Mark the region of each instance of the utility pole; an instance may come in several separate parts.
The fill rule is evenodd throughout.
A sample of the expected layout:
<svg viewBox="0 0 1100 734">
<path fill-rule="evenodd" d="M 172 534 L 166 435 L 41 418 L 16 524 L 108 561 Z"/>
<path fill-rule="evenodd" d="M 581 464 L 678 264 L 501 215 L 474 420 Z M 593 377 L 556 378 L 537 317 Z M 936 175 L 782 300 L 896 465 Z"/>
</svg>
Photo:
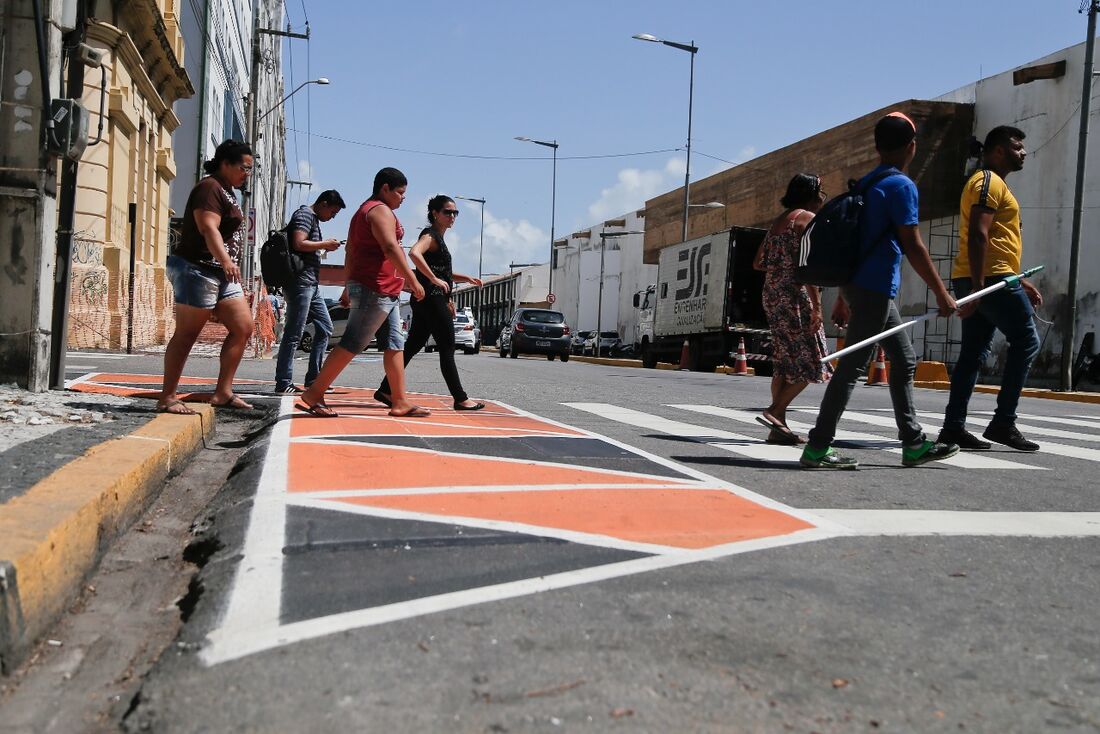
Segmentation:
<svg viewBox="0 0 1100 734">
<path fill-rule="evenodd" d="M 1072 223 L 1066 311 L 1061 354 L 1060 387 L 1062 391 L 1071 391 L 1073 383 L 1072 371 L 1076 333 L 1078 273 L 1079 269 L 1081 226 L 1085 181 L 1090 106 L 1092 90 L 1094 47 L 1099 0 L 1086 0 L 1087 10 L 1082 4 L 1082 11 L 1088 13 L 1088 17 L 1078 147 L 1077 166 Z"/>
<path fill-rule="evenodd" d="M 57 211 L 56 192 L 57 170 L 54 157 L 46 151 L 48 108 L 55 94 L 61 55 L 60 32 L 52 21 L 60 17 L 60 0 L 6 0 L 0 13 L 0 127 L 0 200 L 0 334 L 0 382 L 13 382 L 25 389 L 38 392 L 48 389 L 50 363 L 52 284 Z"/>
<path fill-rule="evenodd" d="M 254 155 L 258 155 L 257 127 L 260 113 L 258 107 L 258 94 L 260 67 L 262 60 L 260 41 L 262 35 L 309 40 L 310 30 L 307 23 L 305 34 L 260 27 L 259 2 L 257 2 L 253 16 L 253 29 L 251 45 L 251 63 L 250 90 L 247 102 L 247 124 L 246 137 L 253 150 Z M 251 226 L 255 227 L 254 196 L 255 180 L 250 180 L 242 193 L 243 211 Z M 253 247 L 247 247 L 242 279 L 251 281 L 253 277 L 255 252 Z M 258 242 L 259 232 L 253 233 Z"/>
</svg>

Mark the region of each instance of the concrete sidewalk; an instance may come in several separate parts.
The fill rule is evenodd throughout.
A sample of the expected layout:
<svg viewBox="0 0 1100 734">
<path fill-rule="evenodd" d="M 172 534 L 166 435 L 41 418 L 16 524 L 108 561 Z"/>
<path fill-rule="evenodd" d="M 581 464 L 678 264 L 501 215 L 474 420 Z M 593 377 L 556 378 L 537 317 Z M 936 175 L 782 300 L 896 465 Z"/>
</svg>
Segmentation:
<svg viewBox="0 0 1100 734">
<path fill-rule="evenodd" d="M 159 415 L 137 429 L 94 446 L 0 505 L 0 673 L 10 673 L 70 604 L 110 543 L 138 517 L 159 491 L 167 477 L 181 469 L 214 428 L 214 409 L 207 404 L 192 404 L 198 416 Z"/>
</svg>

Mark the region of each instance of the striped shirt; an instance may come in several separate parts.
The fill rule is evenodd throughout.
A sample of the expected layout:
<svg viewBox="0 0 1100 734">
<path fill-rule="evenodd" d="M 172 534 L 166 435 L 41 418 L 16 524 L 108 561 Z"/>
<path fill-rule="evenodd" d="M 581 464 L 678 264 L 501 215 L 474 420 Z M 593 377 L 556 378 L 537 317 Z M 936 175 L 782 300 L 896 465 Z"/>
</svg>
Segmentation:
<svg viewBox="0 0 1100 734">
<path fill-rule="evenodd" d="M 294 212 L 288 227 L 288 233 L 300 231 L 305 233 L 305 240 L 315 242 L 322 240 L 322 236 L 319 219 L 311 207 L 304 205 Z M 320 259 L 319 252 L 315 251 L 308 252 L 296 251 L 305 267 L 303 272 L 299 274 L 299 280 L 306 279 L 316 283 L 319 277 Z"/>
</svg>

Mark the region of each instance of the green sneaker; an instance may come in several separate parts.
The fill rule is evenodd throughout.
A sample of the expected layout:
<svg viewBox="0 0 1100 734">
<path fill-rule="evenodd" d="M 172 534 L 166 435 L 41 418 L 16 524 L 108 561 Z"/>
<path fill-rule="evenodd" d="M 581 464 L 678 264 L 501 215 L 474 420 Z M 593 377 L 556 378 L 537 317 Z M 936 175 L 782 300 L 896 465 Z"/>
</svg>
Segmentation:
<svg viewBox="0 0 1100 734">
<path fill-rule="evenodd" d="M 814 449 L 807 445 L 804 449 L 800 459 L 800 464 L 804 467 L 818 469 L 857 469 L 859 464 L 857 460 L 839 455 L 833 448 L 829 447 L 822 450 Z"/>
<path fill-rule="evenodd" d="M 959 453 L 960 448 L 957 444 L 935 443 L 926 439 L 921 445 L 914 448 L 904 447 L 902 454 L 902 464 L 907 467 L 915 467 L 933 461 L 948 459 Z"/>
</svg>

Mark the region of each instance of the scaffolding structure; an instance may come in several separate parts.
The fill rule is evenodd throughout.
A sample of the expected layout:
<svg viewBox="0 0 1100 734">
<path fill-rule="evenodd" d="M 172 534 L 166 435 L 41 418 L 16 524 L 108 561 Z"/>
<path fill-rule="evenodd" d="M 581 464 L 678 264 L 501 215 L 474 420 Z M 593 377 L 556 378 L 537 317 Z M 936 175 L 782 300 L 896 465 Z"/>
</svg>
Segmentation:
<svg viewBox="0 0 1100 734">
<path fill-rule="evenodd" d="M 952 369 L 958 357 L 961 341 L 961 326 L 959 320 L 954 318 L 946 319 L 936 318 L 923 321 L 923 337 L 922 360 L 942 362 Z M 958 226 L 959 222 L 958 214 L 929 221 L 928 227 L 927 246 L 933 263 L 940 277 L 950 289 L 951 268 L 959 248 Z M 926 291 L 926 312 L 937 308 L 936 300 L 932 291 L 929 287 Z"/>
</svg>

